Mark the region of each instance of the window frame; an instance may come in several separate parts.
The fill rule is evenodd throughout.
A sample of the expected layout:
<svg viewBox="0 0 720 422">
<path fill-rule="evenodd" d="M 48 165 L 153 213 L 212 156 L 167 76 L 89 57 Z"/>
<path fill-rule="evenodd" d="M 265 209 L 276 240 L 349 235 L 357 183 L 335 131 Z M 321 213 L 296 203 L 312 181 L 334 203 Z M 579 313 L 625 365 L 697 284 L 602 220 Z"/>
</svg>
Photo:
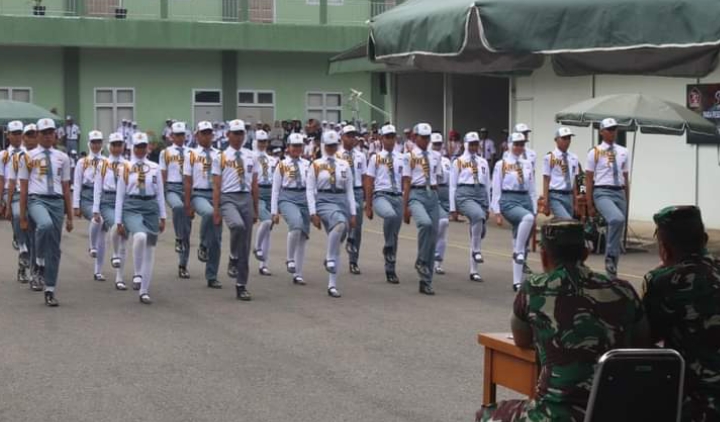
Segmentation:
<svg viewBox="0 0 720 422">
<path fill-rule="evenodd" d="M 0 86 L 0 90 L 8 90 L 8 100 L 12 101 L 16 101 L 13 98 L 13 92 L 17 90 L 26 91 L 28 91 L 29 95 L 29 103 L 33 103 L 33 89 L 32 87 L 20 86 Z"/>
<path fill-rule="evenodd" d="M 236 113 L 239 108 L 243 107 L 254 108 L 272 108 L 273 112 L 273 123 L 276 119 L 277 113 L 277 98 L 276 91 L 268 89 L 251 89 L 239 88 L 236 93 Z M 241 93 L 253 93 L 253 103 L 241 103 L 239 97 Z M 259 94 L 272 94 L 273 100 L 272 104 L 266 103 L 258 103 Z"/>
<path fill-rule="evenodd" d="M 343 100 L 343 92 L 335 92 L 331 91 L 327 92 L 323 91 L 307 91 L 305 94 L 305 114 L 306 120 L 309 119 L 309 111 L 322 111 L 322 120 L 326 120 L 331 121 L 327 117 L 327 111 L 335 111 L 339 112 L 341 120 L 344 111 Z M 312 95 L 322 95 L 322 101 L 323 103 L 321 107 L 311 106 L 309 103 L 309 97 Z M 327 96 L 335 95 L 339 96 L 340 102 L 340 106 L 327 106 Z"/>
<path fill-rule="evenodd" d="M 136 89 L 133 87 L 95 87 L 93 90 L 93 119 L 94 127 L 98 127 L 97 115 L 98 107 L 102 107 L 104 108 L 111 107 L 113 114 L 113 121 L 111 129 L 114 132 L 118 125 L 117 116 L 118 108 L 131 108 L 132 110 L 133 120 L 136 120 Z M 98 91 L 112 91 L 113 103 L 99 103 L 97 100 Z M 121 103 L 117 101 L 118 91 L 128 91 L 132 92 L 132 103 Z"/>
</svg>

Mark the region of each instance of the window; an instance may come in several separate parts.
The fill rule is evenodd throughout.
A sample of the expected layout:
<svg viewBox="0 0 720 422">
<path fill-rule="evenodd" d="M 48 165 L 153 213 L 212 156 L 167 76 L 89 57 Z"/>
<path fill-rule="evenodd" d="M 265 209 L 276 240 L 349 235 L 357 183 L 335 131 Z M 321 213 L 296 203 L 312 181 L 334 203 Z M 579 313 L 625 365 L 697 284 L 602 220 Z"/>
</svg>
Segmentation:
<svg viewBox="0 0 720 422">
<path fill-rule="evenodd" d="M 238 93 L 238 118 L 243 120 L 247 123 L 255 123 L 259 121 L 270 124 L 275 120 L 275 93 L 272 91 L 240 90 Z"/>
<path fill-rule="evenodd" d="M 0 87 L 0 100 L 9 100 L 23 102 L 32 102 L 32 89 L 24 87 L 21 88 L 17 87 Z"/>
<path fill-rule="evenodd" d="M 193 119 L 194 125 L 203 120 L 214 122 L 222 121 L 222 99 L 221 90 L 217 89 L 193 89 Z"/>
<path fill-rule="evenodd" d="M 328 5 L 343 5 L 344 1 L 345 0 L 328 0 Z M 306 0 L 306 3 L 309 5 L 319 5 L 319 0 Z"/>
<path fill-rule="evenodd" d="M 115 16 L 115 8 L 120 8 L 120 0 L 86 0 L 86 10 L 88 16 L 100 16 L 98 17 Z"/>
<path fill-rule="evenodd" d="M 95 128 L 106 134 L 114 132 L 120 125 L 123 118 L 130 121 L 134 120 L 134 88 L 95 88 Z"/>
<path fill-rule="evenodd" d="M 306 107 L 308 119 L 313 118 L 321 121 L 326 120 L 330 122 L 338 122 L 342 120 L 342 94 L 338 93 L 327 93 L 311 92 L 307 94 Z"/>
<path fill-rule="evenodd" d="M 274 17 L 275 7 L 274 0 L 248 0 L 248 15 L 250 22 L 265 23 L 274 23 Z M 242 16 L 242 10 L 238 9 L 239 16 Z"/>
</svg>

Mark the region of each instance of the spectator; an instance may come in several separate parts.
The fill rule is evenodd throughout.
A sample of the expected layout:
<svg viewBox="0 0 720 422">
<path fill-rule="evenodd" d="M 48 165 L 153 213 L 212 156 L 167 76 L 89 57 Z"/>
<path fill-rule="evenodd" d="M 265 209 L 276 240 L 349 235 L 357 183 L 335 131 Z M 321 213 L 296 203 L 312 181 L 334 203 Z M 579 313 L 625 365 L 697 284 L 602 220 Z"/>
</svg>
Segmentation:
<svg viewBox="0 0 720 422">
<path fill-rule="evenodd" d="M 59 129 L 57 135 L 61 142 L 65 147 L 65 151 L 77 151 L 79 147 L 79 138 L 81 133 L 79 126 L 75 124 L 72 116 L 68 115 L 66 118 L 65 125 Z"/>
<path fill-rule="evenodd" d="M 162 140 L 166 146 L 170 145 L 172 141 L 171 136 L 172 130 L 171 125 L 172 127 L 172 119 L 169 118 L 165 120 L 166 125 L 163 129 L 162 136 Z M 147 155 L 150 156 L 150 153 Z"/>
</svg>

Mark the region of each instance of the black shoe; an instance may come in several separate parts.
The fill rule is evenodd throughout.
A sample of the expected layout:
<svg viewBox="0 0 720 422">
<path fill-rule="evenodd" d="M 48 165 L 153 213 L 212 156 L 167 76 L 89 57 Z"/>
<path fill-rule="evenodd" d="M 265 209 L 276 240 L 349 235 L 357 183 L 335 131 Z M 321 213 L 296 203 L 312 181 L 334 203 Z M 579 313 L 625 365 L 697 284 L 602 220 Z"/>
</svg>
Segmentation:
<svg viewBox="0 0 720 422">
<path fill-rule="evenodd" d="M 197 250 L 197 257 L 199 261 L 204 263 L 208 262 L 209 258 L 209 254 L 207 248 L 201 245 L 200 245 Z"/>
<path fill-rule="evenodd" d="M 386 263 L 392 264 L 396 263 L 396 257 L 394 253 L 392 248 L 386 246 L 383 250 L 383 255 Z"/>
<path fill-rule="evenodd" d="M 27 284 L 30 280 L 28 276 L 27 275 L 27 268 L 21 265 L 18 269 L 17 274 L 17 280 L 22 284 Z"/>
<path fill-rule="evenodd" d="M 189 273 L 186 267 L 180 266 L 178 268 L 178 277 L 184 279 L 189 279 L 190 277 Z"/>
<path fill-rule="evenodd" d="M 520 290 L 520 285 L 518 284 L 513 284 L 513 292 L 518 292 L 519 288 Z"/>
<path fill-rule="evenodd" d="M 184 246 L 182 240 L 176 238 L 175 243 L 175 252 L 178 253 L 182 253 L 184 250 Z"/>
<path fill-rule="evenodd" d="M 482 282 L 484 281 L 480 275 L 476 273 L 473 273 L 469 275 L 470 281 L 478 282 Z"/>
<path fill-rule="evenodd" d="M 264 261 L 265 259 L 263 252 L 261 249 L 254 249 L 253 252 L 253 254 L 258 261 Z"/>
<path fill-rule="evenodd" d="M 25 268 L 29 268 L 30 266 L 30 257 L 28 252 L 21 252 L 19 255 L 19 265 Z"/>
<path fill-rule="evenodd" d="M 133 290 L 138 291 L 141 289 L 142 277 L 143 276 L 138 275 L 134 275 L 132 281 L 132 286 Z"/>
<path fill-rule="evenodd" d="M 528 265 L 526 261 L 525 261 L 523 265 L 523 274 L 530 275 L 534 274 L 533 273 L 533 272 Z"/>
<path fill-rule="evenodd" d="M 303 278 L 299 276 L 295 276 L 294 278 L 293 276 L 293 284 L 304 286 L 306 283 Z"/>
<path fill-rule="evenodd" d="M 230 258 L 228 264 L 227 273 L 228 277 L 233 278 L 231 279 L 237 278 L 238 274 L 237 267 L 238 259 L 234 259 Z"/>
<path fill-rule="evenodd" d="M 39 292 L 43 290 L 43 286 L 39 283 L 36 277 L 32 277 L 29 284 L 29 287 L 32 291 Z"/>
<path fill-rule="evenodd" d="M 484 263 L 484 259 L 481 253 L 479 252 L 473 252 L 471 255 L 474 262 L 479 264 Z"/>
<path fill-rule="evenodd" d="M 247 290 L 245 286 L 236 286 L 236 296 L 237 300 L 246 301 L 250 301 L 253 299 L 252 298 L 250 294 Z"/>
<path fill-rule="evenodd" d="M 263 268 L 259 268 L 259 274 L 263 276 L 271 276 L 272 274 L 270 270 L 266 267 L 261 267 Z"/>
<path fill-rule="evenodd" d="M 433 286 L 426 285 L 421 283 L 419 288 L 419 292 L 422 294 L 428 295 L 430 296 L 435 295 L 435 293 L 432 287 Z"/>
<path fill-rule="evenodd" d="M 354 255 L 358 253 L 358 250 L 354 243 L 354 239 L 347 239 L 346 244 L 346 252 L 351 255 Z"/>
<path fill-rule="evenodd" d="M 207 283 L 207 287 L 209 288 L 216 289 L 220 289 L 222 288 L 222 284 L 217 280 L 208 280 Z"/>
<path fill-rule="evenodd" d="M 291 260 L 286 262 L 286 267 L 287 271 L 291 274 L 294 274 L 296 271 L 296 265 L 295 261 Z"/>
<path fill-rule="evenodd" d="M 351 274 L 357 275 L 361 274 L 361 272 L 357 264 L 355 263 L 350 263 L 349 266 L 349 270 Z"/>
<path fill-rule="evenodd" d="M 399 279 L 396 273 L 394 272 L 386 272 L 386 279 L 387 283 L 394 284 L 399 284 Z"/>
<path fill-rule="evenodd" d="M 152 301 L 149 295 L 147 294 L 143 294 L 139 296 L 139 302 L 143 304 L 149 305 L 152 304 Z"/>
<path fill-rule="evenodd" d="M 415 265 L 415 268 L 418 273 L 419 274 L 424 277 L 429 277 L 432 273 L 429 267 L 422 263 L 418 261 Z"/>
<path fill-rule="evenodd" d="M 45 302 L 46 306 L 51 307 L 57 307 L 59 304 L 57 300 L 54 296 L 54 292 L 46 291 L 44 295 L 45 297 Z"/>
<path fill-rule="evenodd" d="M 340 298 L 341 296 L 340 292 L 338 291 L 336 287 L 332 287 L 328 289 L 328 295 L 333 298 Z"/>
</svg>

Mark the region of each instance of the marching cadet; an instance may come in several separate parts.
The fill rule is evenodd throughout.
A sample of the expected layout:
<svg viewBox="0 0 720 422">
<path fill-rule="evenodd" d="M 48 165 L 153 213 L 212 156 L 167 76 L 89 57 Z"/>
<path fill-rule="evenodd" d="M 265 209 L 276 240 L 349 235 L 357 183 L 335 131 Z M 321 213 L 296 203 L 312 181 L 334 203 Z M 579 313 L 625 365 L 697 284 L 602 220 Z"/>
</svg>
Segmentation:
<svg viewBox="0 0 720 422">
<path fill-rule="evenodd" d="M 434 268 L 435 273 L 441 275 L 445 274 L 445 270 L 442 267 L 447 244 L 449 220 L 449 180 L 452 162 L 442 153 L 444 141 L 442 135 L 434 132 L 431 136 L 431 143 L 432 153 L 438 167 L 437 184 L 437 192 L 440 206 L 439 211 L 437 242 L 435 247 Z"/>
<path fill-rule="evenodd" d="M 7 139 L 10 145 L 0 153 L 0 208 L 0 215 L 12 221 L 13 237 L 18 246 L 19 254 L 18 263 L 17 280 L 22 283 L 28 283 L 29 279 L 28 270 L 30 266 L 30 256 L 27 238 L 27 233 L 20 228 L 19 199 L 19 185 L 16 181 L 19 163 L 26 151 L 22 145 L 23 131 L 23 122 L 15 120 L 8 123 L 7 130 Z"/>
<path fill-rule="evenodd" d="M 154 264 L 155 251 L 159 234 L 164 231 L 166 219 L 165 198 L 163 194 L 163 182 L 158 164 L 147 160 L 148 140 L 147 135 L 142 132 L 138 132 L 133 135 L 133 158 L 117 182 L 115 213 L 115 221 L 119 235 L 125 237 L 132 233 L 133 243 L 133 257 L 134 275 L 132 280 L 133 290 L 139 291 L 139 301 L 143 304 L 152 304 L 149 294 L 149 290 Z"/>
<path fill-rule="evenodd" d="M 73 231 L 72 200 L 70 189 L 70 159 L 66 154 L 54 148 L 56 133 L 55 122 L 51 119 L 40 119 L 37 124 L 37 129 L 41 133 L 40 146 L 25 154 L 25 159 L 20 161 L 18 176 L 20 183 L 20 224 L 23 231 L 28 229 L 28 215 L 35 223 L 35 241 L 39 276 L 45 285 L 45 305 L 52 307 L 59 306 L 55 294 L 61 255 L 60 245 L 62 234 L 63 212 L 66 216 L 65 227 L 68 232 Z"/>
<path fill-rule="evenodd" d="M 470 281 L 483 282 L 478 269 L 478 265 L 484 262 L 481 250 L 481 242 L 486 229 L 486 223 L 490 201 L 490 171 L 488 163 L 481 155 L 480 146 L 480 137 L 477 132 L 468 132 L 464 138 L 464 153 L 455 160 L 450 172 L 449 203 L 451 218 L 456 221 L 459 213 L 467 217 L 470 221 Z"/>
<path fill-rule="evenodd" d="M 249 260 L 251 245 L 252 225 L 257 221 L 259 196 L 258 187 L 258 167 L 255 161 L 253 151 L 243 148 L 245 133 L 245 123 L 241 120 L 234 120 L 229 123 L 229 130 L 228 135 L 229 145 L 212 164 L 213 184 L 214 225 L 221 225 L 224 219 L 230 230 L 231 236 L 230 242 L 231 248 L 230 265 L 236 269 L 236 299 L 249 302 L 252 298 L 247 288 L 249 273 Z"/>
<path fill-rule="evenodd" d="M 192 227 L 192 222 L 185 212 L 183 180 L 183 166 L 187 149 L 185 145 L 187 129 L 184 122 L 175 122 L 172 126 L 172 145 L 166 148 L 160 156 L 160 168 L 165 188 L 165 199 L 172 212 L 172 217 L 175 234 L 175 250 L 179 256 L 178 277 L 185 279 L 190 277 L 187 268 L 189 257 L 189 240 Z"/>
<path fill-rule="evenodd" d="M 493 173 L 491 210 L 495 215 L 497 224 L 501 226 L 504 218 L 512 225 L 514 242 L 513 251 L 513 290 L 517 291 L 522 283 L 523 275 L 523 267 L 526 262 L 527 246 L 535 219 L 537 203 L 533 168 L 530 161 L 523 159 L 523 151 L 525 147 L 526 139 L 522 133 L 512 133 L 511 138 L 511 146 L 506 157 L 497 162 Z"/>
<path fill-rule="evenodd" d="M 308 172 L 310 165 L 309 161 L 301 157 L 305 145 L 301 134 L 293 133 L 288 136 L 288 151 L 286 158 L 278 164 L 274 172 L 271 200 L 271 212 L 274 225 L 279 224 L 279 217 L 281 213 L 288 227 L 287 244 L 287 259 L 286 266 L 289 273 L 293 275 L 293 283 L 299 285 L 305 285 L 303 273 L 306 245 L 309 238 L 310 222 L 306 191 Z"/>
<path fill-rule="evenodd" d="M 106 234 L 110 232 L 112 247 L 111 267 L 115 269 L 115 289 L 122 291 L 128 290 L 124 280 L 124 268 L 126 257 L 126 238 L 118 233 L 118 227 L 115 223 L 115 207 L 117 196 L 118 181 L 128 172 L 127 161 L 123 156 L 125 143 L 122 133 L 115 132 L 109 135 L 109 157 L 105 159 L 101 166 L 100 171 L 96 172 L 93 190 L 93 201 L 92 205 L 93 221 L 102 225 L 102 230 L 104 234 L 101 239 L 104 248 Z"/>
<path fill-rule="evenodd" d="M 611 118 L 602 120 L 599 131 L 604 142 L 588 151 L 586 171 L 586 195 L 589 215 L 593 217 L 599 212 L 607 223 L 608 228 L 607 233 L 605 261 L 606 272 L 611 279 L 617 276 L 617 268 L 622 248 L 622 241 L 626 220 L 627 206 L 630 193 L 630 186 L 629 175 L 631 159 L 627 149 L 616 144 L 617 122 Z"/>
<path fill-rule="evenodd" d="M 32 291 L 40 292 L 44 290 L 44 281 L 39 269 L 36 258 L 37 257 L 35 245 L 35 224 L 30 220 L 26 230 L 22 230 L 25 234 L 25 239 L 29 253 L 29 266 L 31 273 L 29 286 Z M 30 123 L 23 128 L 23 146 L 25 149 L 25 153 L 18 156 L 18 161 L 17 166 L 11 167 L 12 177 L 11 175 L 10 186 L 17 186 L 17 189 L 10 189 L 10 193 L 16 190 L 15 196 L 20 197 L 19 191 L 20 185 L 18 178 L 19 167 L 28 152 L 38 148 L 38 133 L 36 124 Z M 16 213 L 13 208 L 13 216 L 17 215 L 18 220 L 20 216 L 19 205 L 19 200 Z"/>
<path fill-rule="evenodd" d="M 535 151 L 527 147 L 527 144 L 522 155 L 522 159 L 529 161 L 531 164 L 534 171 L 535 168 L 537 155 Z M 526 140 L 526 143 L 530 141 L 529 136 L 532 131 L 526 123 L 520 123 L 515 126 L 514 132 L 523 134 Z M 505 153 L 509 154 L 510 152 Z"/>
<path fill-rule="evenodd" d="M 356 226 L 350 230 L 346 244 L 349 260 L 349 269 L 351 273 L 356 275 L 361 274 L 358 264 L 362 238 L 363 210 L 363 202 L 364 196 L 363 183 L 367 168 L 367 159 L 364 153 L 357 148 L 358 140 L 358 132 L 356 128 L 350 124 L 342 128 L 341 137 L 342 144 L 337 153 L 337 158 L 344 160 L 349 163 L 354 185 L 354 193 L 356 208 Z"/>
<path fill-rule="evenodd" d="M 102 223 L 94 218 L 93 208 L 94 200 L 94 187 L 98 170 L 103 167 L 106 158 L 101 155 L 103 144 L 103 135 L 100 131 L 94 130 L 88 133 L 89 155 L 80 159 L 76 165 L 74 178 L 73 201 L 74 216 L 79 218 L 83 217 L 89 221 L 88 250 L 90 257 L 94 259 L 94 270 L 93 277 L 95 281 L 105 281 L 106 279 L 101 272 L 104 261 L 105 249 L 105 233 L 102 229 Z"/>
<path fill-rule="evenodd" d="M 347 161 L 336 158 L 338 150 L 339 136 L 336 132 L 328 131 L 323 134 L 322 138 L 324 149 L 324 156 L 314 161 L 308 172 L 307 183 L 307 199 L 312 224 L 319 230 L 323 225 L 328 235 L 327 251 L 324 266 L 329 275 L 328 296 L 338 299 L 341 295 L 337 287 L 337 273 L 339 266 L 341 243 L 346 239 L 348 232 L 356 226 L 356 209 L 353 178 L 350 166 Z"/>
<path fill-rule="evenodd" d="M 543 193 L 545 200 L 543 212 L 547 217 L 552 213 L 556 218 L 565 219 L 573 219 L 577 201 L 578 190 L 574 180 L 579 173 L 579 158 L 568 150 L 574 135 L 570 129 L 566 127 L 557 128 L 555 139 L 557 148 L 545 155 L 543 162 Z"/>
<path fill-rule="evenodd" d="M 396 261 L 399 231 L 402 224 L 402 190 L 403 154 L 395 150 L 397 136 L 395 127 L 391 125 L 385 125 L 380 130 L 382 149 L 370 157 L 368 164 L 365 191 L 365 212 L 368 218 L 372 220 L 374 212 L 383 219 L 384 244 L 383 253 L 385 264 L 386 281 L 391 284 L 399 284 L 399 279 L 396 272 Z"/>
<path fill-rule="evenodd" d="M 218 281 L 218 274 L 221 252 L 222 225 L 216 225 L 213 220 L 214 212 L 212 203 L 213 193 L 212 163 L 219 157 L 219 152 L 212 147 L 213 139 L 213 129 L 211 123 L 207 121 L 200 121 L 197 128 L 198 149 L 190 150 L 184 162 L 184 200 L 187 218 L 193 218 L 196 211 L 202 219 L 201 223 L 200 242 L 198 249 L 198 257 L 200 261 L 206 263 L 205 276 L 209 288 L 218 289 L 222 288 L 222 284 Z"/>
<path fill-rule="evenodd" d="M 414 131 L 413 149 L 405 155 L 403 163 L 403 217 L 406 224 L 410 224 L 410 216 L 414 218 L 418 232 L 418 250 L 415 268 L 420 276 L 419 292 L 426 295 L 435 295 L 432 285 L 433 273 L 433 266 L 438 229 L 439 209 L 439 201 L 437 193 L 437 179 L 441 171 L 438 161 L 434 159 L 428 149 L 432 132 L 431 125 L 424 123 L 420 123 L 415 126 Z"/>
<path fill-rule="evenodd" d="M 268 154 L 269 135 L 263 130 L 257 130 L 255 133 L 255 157 L 258 165 L 259 205 L 259 219 L 260 223 L 256 230 L 254 254 L 256 258 L 260 263 L 259 274 L 265 276 L 271 276 L 268 266 L 270 251 L 270 236 L 273 225 L 271 210 L 271 202 L 273 178 L 274 173 L 278 160 L 274 157 Z"/>
</svg>

